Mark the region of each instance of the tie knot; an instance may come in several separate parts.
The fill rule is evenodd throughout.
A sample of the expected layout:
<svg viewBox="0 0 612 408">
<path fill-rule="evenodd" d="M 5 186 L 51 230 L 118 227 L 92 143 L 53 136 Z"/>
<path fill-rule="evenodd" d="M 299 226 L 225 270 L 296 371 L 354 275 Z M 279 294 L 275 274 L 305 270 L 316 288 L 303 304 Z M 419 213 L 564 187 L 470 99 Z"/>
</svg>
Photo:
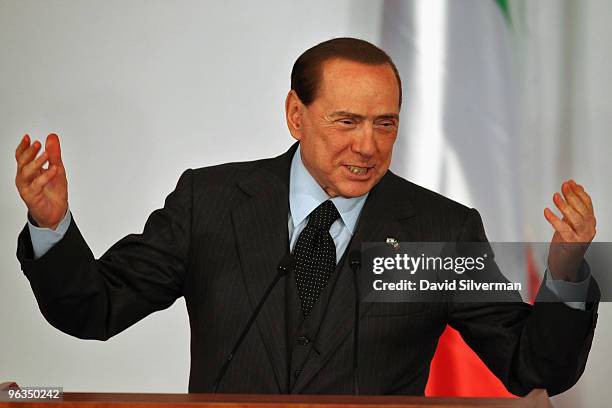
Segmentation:
<svg viewBox="0 0 612 408">
<path fill-rule="evenodd" d="M 340 215 L 336 207 L 331 200 L 327 200 L 320 205 L 314 210 L 311 212 L 308 224 L 310 226 L 326 230 L 328 230 L 331 226 L 340 216 Z"/>
</svg>

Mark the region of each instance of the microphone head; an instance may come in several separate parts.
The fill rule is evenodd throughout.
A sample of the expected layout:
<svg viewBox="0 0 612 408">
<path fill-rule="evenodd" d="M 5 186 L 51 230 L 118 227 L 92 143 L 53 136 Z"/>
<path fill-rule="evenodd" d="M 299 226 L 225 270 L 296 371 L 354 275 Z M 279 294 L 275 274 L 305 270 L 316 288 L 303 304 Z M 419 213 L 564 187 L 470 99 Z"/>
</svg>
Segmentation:
<svg viewBox="0 0 612 408">
<path fill-rule="evenodd" d="M 286 254 L 281 260 L 278 265 L 277 269 L 280 276 L 284 276 L 286 275 L 294 269 L 294 257 L 290 254 Z"/>
<path fill-rule="evenodd" d="M 361 266 L 361 251 L 358 249 L 353 249 L 349 254 L 349 264 L 353 272 L 355 273 L 359 271 Z"/>
</svg>

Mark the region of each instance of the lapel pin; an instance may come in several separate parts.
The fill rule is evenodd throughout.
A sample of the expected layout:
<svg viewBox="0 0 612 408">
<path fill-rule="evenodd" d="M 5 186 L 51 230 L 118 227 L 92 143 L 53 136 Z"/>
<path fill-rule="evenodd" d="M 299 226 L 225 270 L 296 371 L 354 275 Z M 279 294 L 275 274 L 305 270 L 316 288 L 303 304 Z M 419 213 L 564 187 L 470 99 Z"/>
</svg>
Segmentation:
<svg viewBox="0 0 612 408">
<path fill-rule="evenodd" d="M 395 250 L 399 249 L 399 245 L 398 240 L 392 237 L 387 237 L 386 239 L 386 243 L 393 247 Z"/>
</svg>

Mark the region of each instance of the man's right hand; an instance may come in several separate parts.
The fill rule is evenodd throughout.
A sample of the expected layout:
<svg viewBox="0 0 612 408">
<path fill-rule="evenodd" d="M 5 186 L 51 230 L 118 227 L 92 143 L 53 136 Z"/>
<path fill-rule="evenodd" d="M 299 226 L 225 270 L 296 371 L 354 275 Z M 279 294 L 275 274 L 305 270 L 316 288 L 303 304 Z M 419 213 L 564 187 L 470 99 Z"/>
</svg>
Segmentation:
<svg viewBox="0 0 612 408">
<path fill-rule="evenodd" d="M 41 142 L 35 141 L 31 145 L 29 136 L 25 135 L 16 149 L 15 155 L 17 162 L 17 172 L 15 182 L 20 195 L 27 207 L 31 216 L 40 227 L 55 229 L 63 218 L 68 208 L 67 180 L 65 171 L 62 161 L 59 139 L 56 134 L 50 134 L 47 138 L 45 144 L 45 150 L 37 159 L 36 156 L 41 147 Z M 48 161 L 48 169 L 42 167 Z"/>
</svg>

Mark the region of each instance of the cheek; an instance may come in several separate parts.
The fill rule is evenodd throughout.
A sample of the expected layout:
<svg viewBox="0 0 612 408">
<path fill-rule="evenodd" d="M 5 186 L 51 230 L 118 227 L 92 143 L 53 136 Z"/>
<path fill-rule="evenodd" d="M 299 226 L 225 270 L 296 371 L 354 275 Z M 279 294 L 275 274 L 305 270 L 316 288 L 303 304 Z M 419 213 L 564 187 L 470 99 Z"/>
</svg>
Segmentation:
<svg viewBox="0 0 612 408">
<path fill-rule="evenodd" d="M 396 138 L 394 137 L 387 136 L 383 138 L 382 137 L 378 145 L 378 150 L 381 160 L 390 160 L 391 157 L 394 144 Z"/>
<path fill-rule="evenodd" d="M 342 161 L 343 156 L 350 146 L 350 139 L 339 132 L 330 131 L 323 133 L 319 139 L 319 146 L 321 157 L 326 157 L 328 162 L 335 166 Z"/>
</svg>

